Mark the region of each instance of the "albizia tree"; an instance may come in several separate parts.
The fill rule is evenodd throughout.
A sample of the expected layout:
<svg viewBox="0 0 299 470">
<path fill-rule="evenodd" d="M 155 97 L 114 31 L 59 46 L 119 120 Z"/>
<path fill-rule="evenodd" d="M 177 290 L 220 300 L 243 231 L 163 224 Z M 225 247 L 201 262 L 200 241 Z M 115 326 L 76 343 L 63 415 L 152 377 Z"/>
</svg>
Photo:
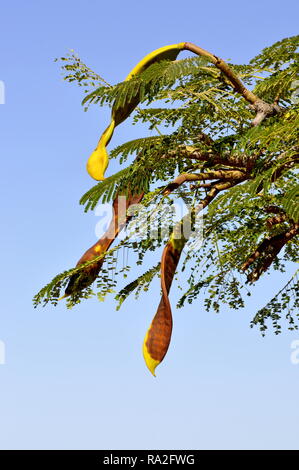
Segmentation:
<svg viewBox="0 0 299 470">
<path fill-rule="evenodd" d="M 297 328 L 296 321 L 299 300 L 297 271 L 299 241 L 298 126 L 298 54 L 299 36 L 283 39 L 267 48 L 245 65 L 228 64 L 215 55 L 191 43 L 184 42 L 160 48 L 145 57 L 130 73 L 124 81 L 112 86 L 90 69 L 74 54 L 61 58 L 66 81 L 77 81 L 86 93 L 82 104 L 108 105 L 112 107 L 111 120 L 87 162 L 88 173 L 99 182 L 80 199 L 86 211 L 94 209 L 101 202 L 113 202 L 113 215 L 108 231 L 80 259 L 75 267 L 57 276 L 34 297 L 34 305 L 51 303 L 56 305 L 64 289 L 68 308 L 97 293 L 101 301 L 107 293 L 115 292 L 119 305 L 133 292 L 137 295 L 147 289 L 155 276 L 161 277 L 161 298 L 155 315 L 144 340 L 143 352 L 146 363 L 152 373 L 165 356 L 170 342 L 172 327 L 172 314 L 168 294 L 177 270 L 185 271 L 186 288 L 176 306 L 182 307 L 186 301 L 190 303 L 203 291 L 205 308 L 218 311 L 222 302 L 233 309 L 242 308 L 250 284 L 257 282 L 266 271 L 273 269 L 289 272 L 277 295 L 253 317 L 252 325 L 259 324 L 263 334 L 271 318 L 277 334 L 281 331 L 280 318 L 286 317 L 289 329 Z M 127 142 L 111 150 L 109 156 L 106 148 L 116 127 L 134 111 L 134 121 L 146 124 L 156 135 Z M 121 250 L 133 250 L 138 265 L 154 259 L 152 252 L 162 246 L 163 250 L 161 261 L 155 260 L 154 266 L 147 266 L 144 273 L 116 292 L 117 276 L 127 277 L 130 267 L 125 260 L 117 265 L 117 253 Z M 204 214 L 203 241 L 196 244 L 196 230 L 184 230 L 186 222 L 195 225 L 199 212 Z M 188 206 L 188 212 L 178 221 L 171 216 L 168 208 L 182 200 Z M 121 166 L 119 172 L 104 178 L 109 158 L 118 158 Z M 176 60 L 182 50 L 192 53 L 190 58 Z M 125 228 L 126 236 L 111 246 L 120 231 Z M 131 209 L 142 202 L 142 215 Z M 138 229 L 142 236 L 131 237 Z"/>
</svg>

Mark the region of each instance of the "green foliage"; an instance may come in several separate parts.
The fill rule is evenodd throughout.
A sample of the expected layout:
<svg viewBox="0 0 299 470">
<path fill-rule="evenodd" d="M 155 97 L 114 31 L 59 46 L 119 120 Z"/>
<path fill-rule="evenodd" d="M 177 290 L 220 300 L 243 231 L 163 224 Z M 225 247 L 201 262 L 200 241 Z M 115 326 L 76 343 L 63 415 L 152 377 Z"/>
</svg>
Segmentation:
<svg viewBox="0 0 299 470">
<path fill-rule="evenodd" d="M 140 155 L 160 144 L 163 136 L 150 136 L 152 137 L 147 137 L 133 140 L 125 143 L 117 147 L 110 152 L 110 158 L 116 158 L 120 155 L 120 164 L 127 160 L 128 156 L 136 153 L 140 154 Z"/>
<path fill-rule="evenodd" d="M 298 328 L 296 321 L 299 317 L 299 288 L 298 269 L 295 273 L 282 289 L 276 294 L 276 296 L 269 301 L 266 306 L 259 310 L 254 317 L 251 323 L 251 327 L 252 327 L 258 324 L 263 335 L 267 329 L 267 320 L 272 320 L 272 324 L 276 335 L 277 334 L 281 333 L 281 326 L 280 322 L 281 318 L 281 314 L 283 311 L 289 325 L 288 330 L 297 330 Z"/>
<path fill-rule="evenodd" d="M 295 221 L 297 223 L 299 223 L 299 185 L 297 184 L 296 186 L 286 192 L 284 196 L 281 201 L 282 206 L 289 217 Z"/>
<path fill-rule="evenodd" d="M 103 105 L 112 103 L 115 110 L 123 107 L 125 103 L 135 97 L 138 97 L 138 101 L 142 102 L 144 101 L 151 102 L 162 89 L 168 88 L 174 84 L 179 78 L 199 73 L 200 67 L 207 63 L 206 59 L 198 58 L 192 58 L 179 61 L 162 61 L 153 64 L 147 68 L 144 72 L 139 75 L 134 77 L 128 81 L 121 82 L 113 86 L 101 86 L 87 95 L 83 100 L 82 104 L 96 104 Z"/>
<path fill-rule="evenodd" d="M 92 87 L 98 86 L 100 83 L 105 85 L 110 86 L 103 78 L 92 70 L 85 64 L 81 60 L 75 52 L 72 49 L 66 56 L 59 59 L 55 59 L 55 61 L 60 60 L 62 63 L 61 68 L 64 76 L 64 80 L 70 82 L 76 82 L 80 86 L 85 88 L 85 91 Z"/>
<path fill-rule="evenodd" d="M 274 69 L 278 69 L 291 64 L 298 60 L 299 35 L 288 38 L 286 38 L 273 44 L 272 46 L 264 48 L 260 54 L 259 54 L 250 61 L 250 65 L 256 65 L 260 67 L 273 67 Z"/>
<path fill-rule="evenodd" d="M 179 205 L 186 203 L 193 207 L 206 198 L 209 189 L 194 182 L 183 184 L 166 197 L 162 190 L 180 173 L 200 174 L 215 171 L 240 170 L 245 176 L 228 189 L 222 192 L 209 204 L 204 213 L 204 240 L 182 256 L 180 281 L 187 284 L 178 303 L 178 308 L 200 297 L 206 309 L 219 312 L 223 303 L 236 310 L 244 306 L 246 296 L 251 294 L 250 275 L 259 263 L 266 262 L 268 255 L 262 253 L 260 258 L 253 261 L 245 273 L 243 266 L 262 243 L 282 234 L 299 222 L 299 188 L 298 181 L 299 149 L 298 145 L 299 107 L 293 100 L 294 82 L 298 80 L 299 68 L 298 54 L 299 36 L 284 39 L 265 49 L 247 64 L 229 66 L 259 98 L 271 103 L 279 101 L 281 113 L 266 119 L 258 126 L 251 127 L 254 112 L 242 96 L 236 93 L 223 73 L 205 59 L 194 57 L 171 62 L 165 61 L 153 64 L 140 75 L 112 86 L 90 69 L 74 54 L 61 58 L 65 81 L 75 82 L 84 87 L 86 94 L 82 105 L 109 105 L 116 109 L 123 107 L 128 99 L 136 98 L 142 105 L 134 111 L 133 122 L 157 131 L 157 135 L 135 139 L 118 146 L 110 152 L 110 157 L 118 160 L 121 165 L 131 158 L 127 166 L 90 189 L 80 200 L 85 210 L 93 210 L 99 202 L 110 202 L 118 194 L 143 194 L 144 214 L 132 217 L 126 238 L 102 256 L 106 259 L 94 286 L 100 301 L 109 293 L 115 293 L 119 308 L 123 301 L 134 292 L 137 298 L 140 292 L 148 289 L 152 280 L 159 275 L 160 262 L 117 292 L 117 276 L 127 277 L 131 267 L 125 262 L 120 264 L 116 254 L 128 250 L 134 258 L 131 263 L 144 264 L 147 254 L 153 266 L 154 252 L 168 240 L 167 229 L 172 229 L 173 222 L 167 210 L 175 203 Z M 291 329 L 296 327 L 296 310 L 298 306 L 298 279 L 294 275 L 268 304 L 255 315 L 251 325 L 259 325 L 263 333 L 271 319 L 276 332 L 280 331 L 280 319 L 285 315 Z M 85 264 L 64 272 L 55 278 L 34 297 L 35 305 L 51 302 L 55 305 L 71 274 L 84 272 Z M 299 245 L 298 235 L 292 238 L 273 260 L 272 268 L 282 272 L 291 271 L 298 261 Z M 90 286 L 67 300 L 69 308 L 94 294 Z M 146 229 L 148 220 L 160 235 L 153 239 Z M 271 225 L 268 219 L 278 214 L 285 216 Z M 140 234 L 132 240 L 131 233 Z M 158 126 L 163 128 L 164 135 L 158 130 Z"/>
<path fill-rule="evenodd" d="M 135 298 L 138 298 L 141 290 L 148 292 L 149 286 L 155 275 L 159 272 L 160 268 L 160 261 L 156 266 L 152 267 L 136 279 L 127 285 L 122 289 L 120 291 L 116 296 L 116 298 L 119 302 L 117 308 L 118 311 L 124 301 L 131 293 L 135 291 Z"/>
<path fill-rule="evenodd" d="M 111 176 L 107 178 L 102 182 L 99 183 L 86 192 L 80 199 L 80 204 L 85 206 L 85 213 L 89 210 L 94 210 L 96 206 L 101 198 L 103 203 L 108 202 L 116 196 L 120 183 L 125 177 L 129 172 L 130 168 L 129 167 L 123 169 Z"/>
</svg>

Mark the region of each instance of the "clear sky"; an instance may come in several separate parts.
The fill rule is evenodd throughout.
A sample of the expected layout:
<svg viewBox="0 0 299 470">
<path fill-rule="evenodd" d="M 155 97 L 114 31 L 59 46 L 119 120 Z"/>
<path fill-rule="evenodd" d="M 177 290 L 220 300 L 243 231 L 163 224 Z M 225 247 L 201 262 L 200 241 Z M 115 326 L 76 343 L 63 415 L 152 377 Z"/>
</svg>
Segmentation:
<svg viewBox="0 0 299 470">
<path fill-rule="evenodd" d="M 80 88 L 62 82 L 58 64 L 52 61 L 73 48 L 89 66 L 113 83 L 120 81 L 145 54 L 161 46 L 182 41 L 191 41 L 232 62 L 244 63 L 266 46 L 278 40 L 298 33 L 298 4 L 295 0 L 238 2 L 230 0 L 213 2 L 154 0 L 150 2 L 84 0 L 19 1 L 1 2 L 0 55 L 0 78 L 5 84 L 5 104 L 0 104 L 1 200 L 1 285 L 0 340 L 5 345 L 6 361 L 0 368 L 0 449 L 163 449 L 298 448 L 298 408 L 299 366 L 291 363 L 291 342 L 299 339 L 299 333 L 284 331 L 278 338 L 270 332 L 263 339 L 258 330 L 249 328 L 250 319 L 286 279 L 286 275 L 266 276 L 243 312 L 224 309 L 220 315 L 205 312 L 200 302 L 174 312 L 174 329 L 171 347 L 165 360 L 157 370 L 157 378 L 153 378 L 145 367 L 141 352 L 143 338 L 158 303 L 159 284 L 137 301 L 128 300 L 117 313 L 112 298 L 102 303 L 92 299 L 69 311 L 62 302 L 57 308 L 33 309 L 31 300 L 36 291 L 57 273 L 73 266 L 84 251 L 95 242 L 96 215 L 85 214 L 78 204 L 79 198 L 93 183 L 85 170 L 85 163 L 107 121 L 109 112 L 95 107 L 85 114 L 80 104 L 82 96 Z M 146 133 L 141 127 L 125 123 L 115 131 L 113 146 Z M 177 297 L 174 287 L 171 297 L 173 305 Z M 109 175 L 116 169 L 114 162 L 109 168 Z"/>
</svg>

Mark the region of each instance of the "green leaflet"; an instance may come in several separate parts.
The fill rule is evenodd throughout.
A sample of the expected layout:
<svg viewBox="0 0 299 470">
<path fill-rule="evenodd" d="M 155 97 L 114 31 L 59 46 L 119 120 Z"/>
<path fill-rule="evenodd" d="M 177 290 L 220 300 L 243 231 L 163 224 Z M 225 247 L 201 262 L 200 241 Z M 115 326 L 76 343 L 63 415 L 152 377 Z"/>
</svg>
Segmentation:
<svg viewBox="0 0 299 470">
<path fill-rule="evenodd" d="M 299 223 L 299 185 L 296 185 L 296 186 L 288 191 L 284 196 L 281 201 L 281 203 L 286 212 L 290 218 L 294 220 L 294 222 Z"/>
<path fill-rule="evenodd" d="M 298 151 L 299 109 L 293 98 L 292 81 L 297 79 L 298 68 L 297 51 L 298 37 L 285 39 L 266 49 L 249 64 L 230 66 L 250 89 L 270 103 L 279 95 L 279 103 L 283 109 L 282 113 L 265 120 L 255 128 L 250 127 L 254 113 L 239 93 L 234 93 L 224 76 L 218 69 L 195 58 L 171 62 L 163 61 L 151 65 L 137 76 L 114 86 L 102 86 L 104 80 L 75 61 L 72 69 L 66 70 L 68 81 L 75 81 L 91 90 L 97 86 L 85 99 L 84 103 L 111 104 L 116 111 L 123 109 L 128 102 L 157 103 L 158 108 L 138 110 L 137 119 L 148 126 L 151 131 L 156 130 L 155 126 L 166 125 L 160 130 L 167 135 L 137 139 L 120 145 L 110 153 L 122 163 L 131 155 L 138 153 L 134 163 L 90 189 L 80 200 L 86 210 L 93 209 L 99 201 L 111 201 L 119 190 L 131 186 L 146 191 L 145 200 L 150 201 L 154 193 L 156 205 L 163 199 L 162 191 L 179 173 L 202 172 L 226 168 L 222 163 L 228 155 L 239 157 L 246 168 L 246 157 L 255 162 L 245 181 L 219 195 L 204 214 L 205 230 L 203 245 L 193 252 L 188 252 L 189 263 L 185 271 L 187 287 L 183 284 L 181 301 L 192 302 L 202 291 L 201 306 L 218 312 L 223 303 L 234 309 L 243 307 L 247 286 L 240 267 L 262 242 L 278 234 L 292 223 L 288 218 L 269 228 L 266 222 L 273 214 L 264 210 L 272 206 L 280 212 L 284 209 L 289 218 L 298 222 Z M 158 242 L 148 238 L 120 245 L 105 255 L 105 264 L 96 281 L 95 292 L 102 298 L 116 287 L 115 278 L 122 270 L 116 260 L 119 249 L 128 249 L 134 258 L 130 265 L 144 263 L 148 254 L 152 267 L 154 257 L 164 240 Z M 277 322 L 285 315 L 292 328 L 296 316 L 290 317 L 285 294 L 290 297 L 290 305 L 298 290 L 298 283 L 294 283 L 290 292 L 283 292 L 267 305 L 267 309 L 257 315 L 254 322 L 263 326 L 268 319 Z M 72 275 L 85 270 L 85 265 L 55 277 L 35 298 L 35 304 L 51 302 L 55 305 L 61 289 Z M 274 261 L 274 268 L 284 272 L 298 260 L 299 241 L 297 236 L 288 243 Z M 171 194 L 167 200 L 173 199 L 180 204 L 181 199 L 191 202 L 200 200 L 208 190 L 185 183 L 180 189 Z M 139 292 L 159 272 L 151 268 L 119 292 L 117 300 L 122 301 L 131 292 Z M 193 160 L 180 152 L 181 146 L 192 146 L 199 154 L 216 154 L 215 158 Z M 79 292 L 72 305 L 93 295 L 88 288 Z M 162 210 L 159 215 L 164 228 L 169 223 Z M 145 204 L 146 214 L 152 215 L 150 204 Z M 119 114 L 119 123 L 125 115 Z M 213 242 L 217 239 L 217 250 Z"/>
<path fill-rule="evenodd" d="M 136 291 L 135 295 L 137 299 L 139 293 L 141 289 L 148 290 L 149 285 L 157 273 L 159 272 L 161 264 L 159 261 L 155 266 L 151 268 L 141 275 L 135 280 L 127 285 L 122 289 L 119 292 L 115 297 L 118 301 L 117 310 L 119 310 L 122 304 L 132 292 Z"/>
</svg>

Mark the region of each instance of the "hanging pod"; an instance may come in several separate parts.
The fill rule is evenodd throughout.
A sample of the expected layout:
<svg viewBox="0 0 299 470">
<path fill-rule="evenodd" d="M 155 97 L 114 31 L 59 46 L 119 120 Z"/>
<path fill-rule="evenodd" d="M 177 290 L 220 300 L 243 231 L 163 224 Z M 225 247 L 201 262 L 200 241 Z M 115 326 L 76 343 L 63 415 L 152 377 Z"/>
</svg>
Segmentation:
<svg viewBox="0 0 299 470">
<path fill-rule="evenodd" d="M 127 224 L 130 220 L 132 216 L 127 213 L 128 208 L 133 205 L 137 204 L 143 199 L 143 193 L 132 195 L 127 196 L 122 195 L 117 195 L 113 202 L 113 213 L 111 221 L 107 230 L 99 240 L 90 248 L 85 252 L 76 265 L 77 267 L 85 263 L 90 262 L 94 259 L 97 260 L 87 266 L 78 273 L 72 275 L 66 288 L 65 293 L 59 300 L 69 296 L 78 292 L 92 284 L 96 279 L 104 262 L 104 257 L 96 259 L 101 255 L 107 251 L 119 233 Z"/>
<path fill-rule="evenodd" d="M 176 239 L 173 234 L 163 250 L 161 262 L 161 278 L 162 296 L 156 313 L 146 334 L 143 344 L 143 355 L 147 366 L 151 373 L 155 376 L 155 369 L 160 364 L 167 352 L 170 343 L 172 331 L 172 313 L 168 295 L 170 290 L 171 286 L 182 251 L 186 241 L 184 238 Z"/>
</svg>

